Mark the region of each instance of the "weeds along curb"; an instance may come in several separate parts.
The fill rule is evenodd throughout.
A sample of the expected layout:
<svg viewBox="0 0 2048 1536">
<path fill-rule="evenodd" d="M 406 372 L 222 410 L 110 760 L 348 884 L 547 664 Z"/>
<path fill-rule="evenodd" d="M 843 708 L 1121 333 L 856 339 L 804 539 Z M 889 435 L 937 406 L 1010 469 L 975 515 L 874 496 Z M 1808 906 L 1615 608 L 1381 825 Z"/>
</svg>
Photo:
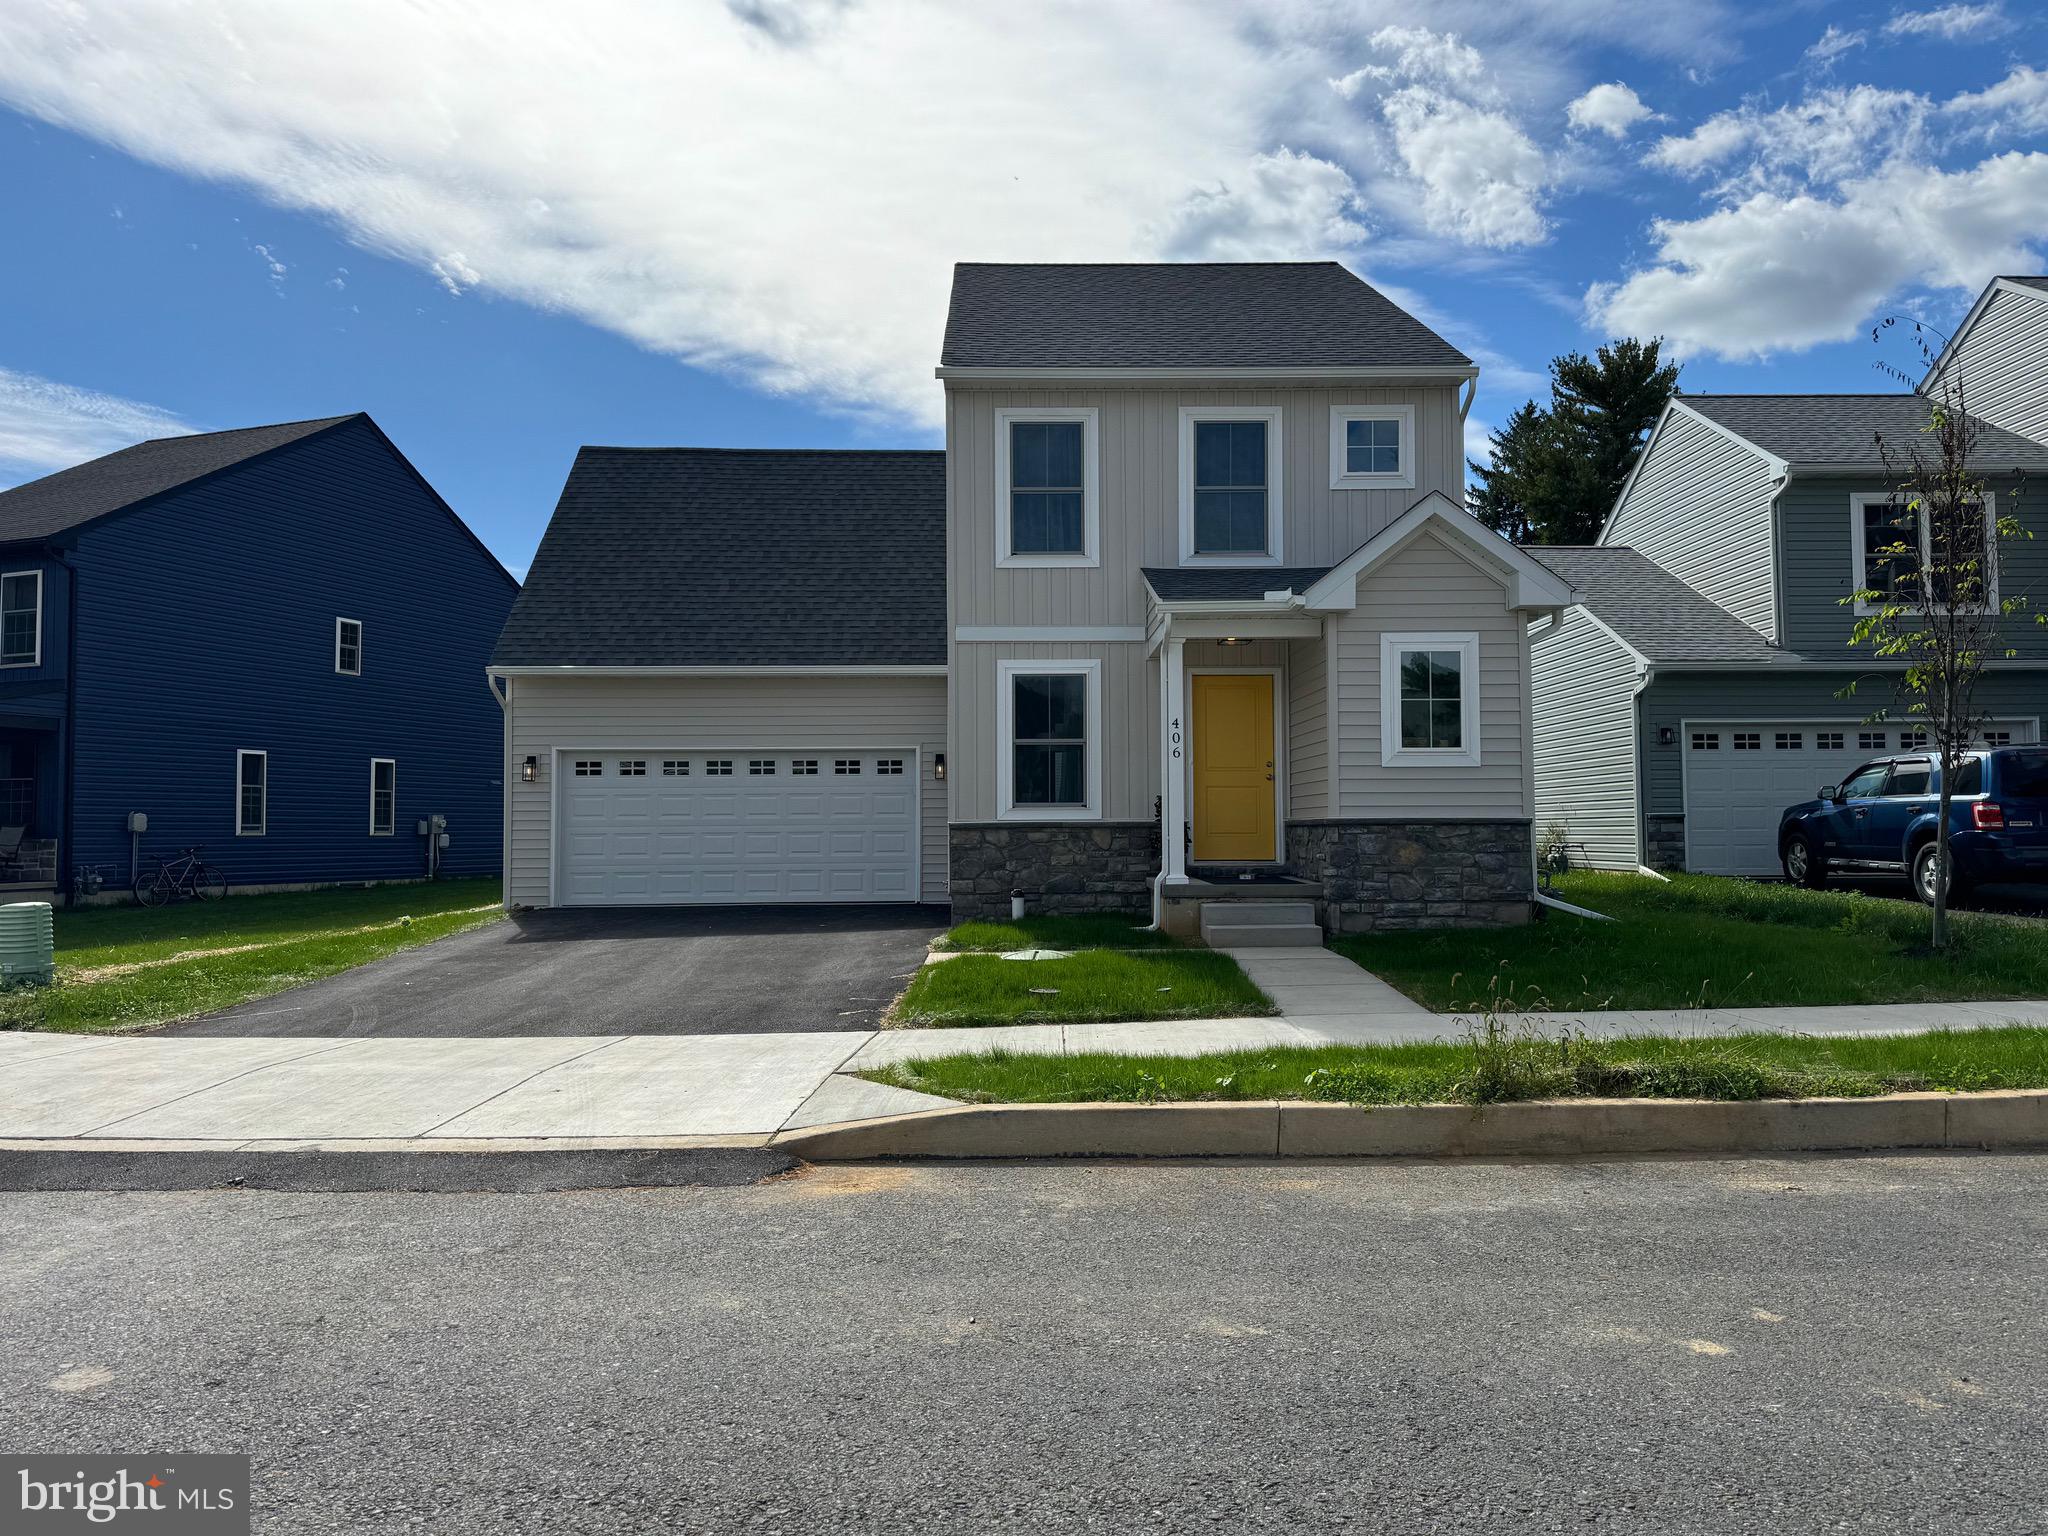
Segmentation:
<svg viewBox="0 0 2048 1536">
<path fill-rule="evenodd" d="M 1574 1100 L 1492 1105 L 1355 1106 L 1292 1102 L 972 1106 L 811 1128 L 777 1135 L 769 1145 L 814 1162 L 891 1158 L 1484 1156 L 1710 1152 L 1743 1153 L 1904 1148 L 2008 1148 L 2048 1146 L 2048 1090 L 1961 1095 L 1916 1093 L 1867 1098 L 1744 1101 Z"/>
</svg>

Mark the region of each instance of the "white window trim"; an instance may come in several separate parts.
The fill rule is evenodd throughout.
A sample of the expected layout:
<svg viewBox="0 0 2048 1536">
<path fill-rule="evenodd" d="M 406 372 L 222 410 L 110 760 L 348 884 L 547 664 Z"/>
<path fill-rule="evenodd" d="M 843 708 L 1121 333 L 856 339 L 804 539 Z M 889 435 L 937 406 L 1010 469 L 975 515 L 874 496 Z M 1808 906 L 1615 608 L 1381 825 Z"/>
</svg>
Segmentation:
<svg viewBox="0 0 2048 1536">
<path fill-rule="evenodd" d="M 268 788 L 267 749 L 237 749 L 236 756 L 233 801 L 233 822 L 236 837 L 267 836 Z M 262 761 L 262 815 L 259 825 L 252 831 L 244 827 L 242 815 L 243 760 L 254 757 Z"/>
<path fill-rule="evenodd" d="M 1415 487 L 1415 408 L 1412 404 L 1332 406 L 1330 410 L 1330 442 L 1331 490 L 1403 489 Z M 1354 474 L 1347 471 L 1347 424 L 1355 420 L 1396 420 L 1399 424 L 1399 454 L 1402 470 L 1394 474 Z"/>
<path fill-rule="evenodd" d="M 1103 749 L 1100 659 L 1081 660 L 999 660 L 997 666 L 997 767 L 998 819 L 1008 821 L 1069 821 L 1101 819 Z M 1014 679 L 1019 675 L 1080 675 L 1086 679 L 1084 756 L 1086 801 L 1083 805 L 1017 805 L 1014 801 Z"/>
<path fill-rule="evenodd" d="M 1179 408 L 1178 454 L 1179 565 L 1278 566 L 1284 559 L 1283 414 L 1281 407 L 1206 405 Z M 1198 422 L 1263 420 L 1268 426 L 1267 453 L 1267 550 L 1264 554 L 1226 553 L 1196 554 L 1194 518 L 1194 428 Z"/>
<path fill-rule="evenodd" d="M 1851 592 L 1861 592 L 1866 586 L 1865 509 L 1870 504 L 1887 505 L 1912 496 L 1901 497 L 1890 491 L 1850 493 L 1852 572 Z M 1996 529 L 1996 492 L 1984 493 L 1985 503 L 1987 602 L 1982 608 L 1957 610 L 1965 612 L 1995 613 L 2000 610 L 1999 585 L 1999 542 Z M 1923 515 L 1915 517 L 1923 565 L 1930 557 L 1931 536 L 1927 518 Z M 1881 612 L 1883 605 L 1873 605 L 1859 598 L 1852 607 L 1857 616 L 1866 616 Z"/>
<path fill-rule="evenodd" d="M 996 412 L 996 566 L 1003 568 L 1066 568 L 1097 567 L 1100 563 L 1100 505 L 1099 412 L 1096 407 L 1049 408 L 999 408 Z M 1011 427 L 1013 423 L 1069 423 L 1078 422 L 1083 430 L 1082 494 L 1083 498 L 1083 550 L 1079 553 L 1012 553 Z"/>
<path fill-rule="evenodd" d="M 1409 632 L 1381 635 L 1381 766 L 1477 767 L 1481 765 L 1479 639 L 1477 632 Z M 1459 749 L 1400 747 L 1400 704 L 1399 683 L 1400 653 L 1405 650 L 1456 650 L 1461 652 L 1461 731 L 1465 745 Z"/>
<path fill-rule="evenodd" d="M 334 648 L 334 668 L 337 674 L 348 676 L 361 676 L 364 657 L 364 627 L 361 620 L 337 616 L 335 623 Z M 343 667 L 341 659 L 343 645 L 342 638 L 344 625 L 354 624 L 357 629 L 356 645 L 357 665 L 353 670 Z"/>
<path fill-rule="evenodd" d="M 370 761 L 369 835 L 376 837 L 394 836 L 397 824 L 396 813 L 396 759 L 373 757 Z M 381 831 L 377 828 L 376 819 L 377 770 L 380 765 L 389 765 L 391 769 L 391 825 Z"/>
<path fill-rule="evenodd" d="M 0 572 L 0 582 L 16 577 L 33 576 L 35 583 L 35 624 L 34 628 L 35 642 L 33 658 L 29 660 L 11 661 L 0 661 L 0 668 L 25 668 L 41 666 L 41 649 L 44 585 L 42 569 Z"/>
</svg>

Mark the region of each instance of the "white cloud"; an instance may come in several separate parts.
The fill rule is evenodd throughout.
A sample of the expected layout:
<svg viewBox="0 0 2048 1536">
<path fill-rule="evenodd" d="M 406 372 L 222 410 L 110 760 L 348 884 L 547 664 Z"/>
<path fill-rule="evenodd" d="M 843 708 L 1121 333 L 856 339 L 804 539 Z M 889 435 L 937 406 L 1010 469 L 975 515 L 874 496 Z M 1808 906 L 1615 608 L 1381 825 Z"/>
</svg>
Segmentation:
<svg viewBox="0 0 2048 1536">
<path fill-rule="evenodd" d="M 1421 81 L 1480 92 L 1491 92 L 1492 82 L 1483 56 L 1453 33 L 1438 34 L 1422 27 L 1388 26 L 1377 30 L 1368 40 L 1373 50 L 1393 56 L 1393 63 L 1368 65 L 1329 83 L 1345 99 L 1355 99 L 1371 82 Z"/>
<path fill-rule="evenodd" d="M 1979 92 L 1958 94 L 1945 104 L 1944 111 L 1955 116 L 1979 119 L 1983 133 L 1994 135 L 2003 132 L 2048 132 L 2048 73 L 2022 64 L 2014 68 L 2005 79 Z"/>
<path fill-rule="evenodd" d="M 1357 217 L 1356 188 L 1350 175 L 1334 163 L 1284 148 L 1255 158 L 1245 173 L 1215 187 L 1196 191 L 1173 213 L 1159 246 L 1168 259 L 1230 261 L 1296 259 L 1334 255 L 1361 245 L 1369 233 Z"/>
<path fill-rule="evenodd" d="M 2048 153 L 2008 153 L 1959 172 L 1901 162 L 1843 184 L 1834 196 L 1761 192 L 1696 220 L 1660 220 L 1651 229 L 1658 248 L 1654 263 L 1617 283 L 1595 285 L 1587 294 L 1588 318 L 1614 334 L 1667 335 L 1679 351 L 1742 359 L 1853 338 L 1876 306 L 1909 286 L 1925 285 L 1971 293 L 1999 271 L 2038 270 L 2041 238 L 2048 230 L 2038 210 L 2048 205 Z"/>
<path fill-rule="evenodd" d="M 1820 38 L 1806 49 L 1803 56 L 1807 59 L 1823 65 L 1830 65 L 1847 53 L 1867 44 L 1867 33 L 1860 29 L 1845 31 L 1831 22 Z"/>
<path fill-rule="evenodd" d="M 1937 37 L 1951 41 L 1969 38 L 2000 35 L 2012 29 L 2013 23 L 2005 16 L 2001 5 L 1995 1 L 1981 4 L 1958 3 L 1923 12 L 1902 12 L 1892 17 L 1884 27 L 1885 34 L 1895 37 Z"/>
<path fill-rule="evenodd" d="M 1572 127 L 1583 130 L 1598 130 L 1617 140 L 1625 137 L 1636 124 L 1657 115 L 1643 103 L 1634 90 L 1624 83 L 1613 82 L 1596 85 L 1567 105 L 1567 119 Z"/>
<path fill-rule="evenodd" d="M 1861 85 L 1815 91 L 1797 103 L 1769 110 L 1750 103 L 1708 118 L 1687 135 L 1661 138 L 1645 158 L 1651 166 L 1695 176 L 1725 168 L 1747 154 L 1749 164 L 1738 173 L 1750 185 L 1790 192 L 1797 184 L 1837 181 L 1922 149 L 1930 104 L 1921 94 Z"/>
<path fill-rule="evenodd" d="M 282 285 L 288 273 L 289 267 L 277 257 L 270 246 L 263 244 L 255 244 L 253 250 L 265 266 L 268 277 L 274 285 Z"/>
<path fill-rule="evenodd" d="M 180 434 L 194 430 L 177 417 L 154 406 L 56 382 L 39 376 L 0 367 L 0 484 L 10 484 L 78 463 L 145 439 Z"/>
<path fill-rule="evenodd" d="M 1382 106 L 1401 160 L 1421 187 L 1423 222 L 1433 231 L 1475 245 L 1499 247 L 1540 243 L 1549 230 L 1540 204 L 1549 173 L 1544 155 L 1507 115 L 1412 85 L 1390 95 Z"/>
</svg>

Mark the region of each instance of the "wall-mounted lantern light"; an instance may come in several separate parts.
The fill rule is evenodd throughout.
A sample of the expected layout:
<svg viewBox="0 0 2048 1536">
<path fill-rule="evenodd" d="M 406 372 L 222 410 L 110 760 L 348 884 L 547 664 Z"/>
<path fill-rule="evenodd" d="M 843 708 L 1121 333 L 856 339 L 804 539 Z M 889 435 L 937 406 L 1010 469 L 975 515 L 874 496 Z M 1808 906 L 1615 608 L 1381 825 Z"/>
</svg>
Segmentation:
<svg viewBox="0 0 2048 1536">
<path fill-rule="evenodd" d="M 945 753 L 939 753 L 934 755 L 934 778 L 938 781 L 945 781 L 947 777 L 947 765 Z"/>
<path fill-rule="evenodd" d="M 538 775 L 538 763 L 536 755 L 528 755 L 524 759 L 522 770 L 522 778 L 524 782 L 533 783 L 537 781 Z"/>
<path fill-rule="evenodd" d="M 1676 744 L 1676 731 L 1674 727 L 1667 725 L 1658 727 L 1657 737 L 1659 746 L 1671 746 Z"/>
</svg>

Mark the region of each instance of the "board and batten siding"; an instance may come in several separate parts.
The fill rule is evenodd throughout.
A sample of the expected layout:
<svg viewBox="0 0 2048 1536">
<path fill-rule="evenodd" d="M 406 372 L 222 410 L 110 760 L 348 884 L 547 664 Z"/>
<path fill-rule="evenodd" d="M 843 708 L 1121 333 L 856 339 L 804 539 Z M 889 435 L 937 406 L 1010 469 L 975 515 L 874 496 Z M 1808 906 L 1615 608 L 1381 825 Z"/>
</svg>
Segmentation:
<svg viewBox="0 0 2048 1536">
<path fill-rule="evenodd" d="M 1288 716 L 1287 784 L 1289 817 L 1300 820 L 1316 820 L 1329 818 L 1329 765 L 1328 642 L 1324 636 L 1293 641 L 1287 647 L 1286 692 Z"/>
<path fill-rule="evenodd" d="M 867 677 L 621 677 L 567 676 L 508 678 L 505 767 L 511 800 L 506 901 L 517 906 L 547 906 L 556 793 L 553 756 L 558 750 L 699 752 L 751 747 L 780 752 L 812 748 L 916 748 L 921 787 L 920 856 L 923 901 L 944 901 L 948 889 L 947 784 L 934 778 L 933 758 L 946 750 L 946 680 L 937 676 Z M 523 783 L 520 770 L 526 755 L 536 756 L 543 768 L 538 783 Z"/>
<path fill-rule="evenodd" d="M 1939 399 L 1944 381 L 1959 382 L 1969 414 L 2040 442 L 2048 442 L 2048 294 L 2031 294 L 1996 288 L 1943 363 L 1941 371 L 1927 382 L 1923 392 Z"/>
<path fill-rule="evenodd" d="M 1772 506 L 1776 477 L 1769 462 L 1675 404 L 1664 418 L 1600 541 L 1603 545 L 1632 547 L 1773 641 L 1778 640 L 1773 569 Z"/>
<path fill-rule="evenodd" d="M 996 389 L 947 387 L 949 606 L 953 626 L 1140 625 L 1146 616 L 1141 567 L 1179 565 L 1179 411 L 1184 406 L 1242 406 L 1281 409 L 1281 559 L 1287 566 L 1332 565 L 1434 490 L 1463 502 L 1463 442 L 1455 387 L 1430 385 L 1331 389 L 1251 387 Z M 998 500 L 1007 490 L 997 484 L 997 412 L 1008 408 L 1090 408 L 1098 414 L 1101 561 L 1097 567 L 997 567 L 996 541 Z M 1411 490 L 1331 490 L 1330 413 L 1333 405 L 1412 405 L 1415 419 L 1417 481 Z"/>
<path fill-rule="evenodd" d="M 1884 494 L 1888 488 L 1882 477 L 1799 476 L 1789 481 L 1781 495 L 1779 515 L 1786 646 L 1793 651 L 1824 656 L 1837 651 L 1848 661 L 1859 653 L 1848 648 L 1856 616 L 1846 600 L 1856 588 L 1852 493 Z M 2048 588 L 2048 505 L 2039 486 L 2019 486 L 2011 476 L 1986 476 L 1999 517 L 2017 514 L 2023 533 L 2000 542 L 1999 587 L 2001 597 L 2028 596 L 2028 607 L 2002 621 L 2003 647 L 2018 653 L 2015 659 L 2048 660 L 2048 627 L 2034 622 Z M 1859 654 L 1872 655 L 1867 645 Z"/>
<path fill-rule="evenodd" d="M 1532 631 L 1532 722 L 1535 771 L 1535 820 L 1539 843 L 1553 825 L 1562 827 L 1574 860 L 1597 868 L 1633 871 L 1642 863 L 1636 729 L 1638 665 L 1632 652 L 1581 609 L 1572 609 L 1555 629 L 1542 622 Z"/>
<path fill-rule="evenodd" d="M 1526 693 L 1527 628 L 1506 606 L 1506 584 L 1433 537 L 1423 533 L 1360 580 L 1357 609 L 1335 615 L 1337 792 L 1331 816 L 1346 819 L 1458 820 L 1523 818 L 1531 815 Z M 1385 766 L 1381 748 L 1381 636 L 1399 632 L 1477 632 L 1479 646 L 1481 763 L 1475 767 Z"/>
</svg>

